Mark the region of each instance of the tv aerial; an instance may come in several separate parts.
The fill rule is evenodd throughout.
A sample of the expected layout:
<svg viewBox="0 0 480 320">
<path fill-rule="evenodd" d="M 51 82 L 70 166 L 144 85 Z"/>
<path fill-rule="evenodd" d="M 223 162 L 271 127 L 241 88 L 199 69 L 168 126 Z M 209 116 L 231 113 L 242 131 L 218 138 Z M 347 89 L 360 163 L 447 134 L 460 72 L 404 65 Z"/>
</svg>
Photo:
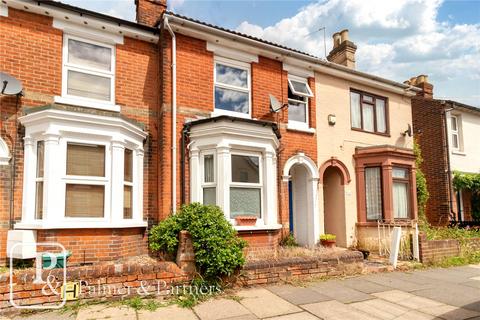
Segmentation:
<svg viewBox="0 0 480 320">
<path fill-rule="evenodd" d="M 276 99 L 272 94 L 269 94 L 270 104 L 270 108 L 271 112 L 277 113 L 283 109 L 288 107 L 288 104 L 286 103 L 283 104 Z"/>
<path fill-rule="evenodd" d="M 10 75 L 6 73 L 0 72 L 0 94 L 5 95 L 21 95 L 22 93 L 23 88 L 21 82 L 17 79 Z"/>
</svg>

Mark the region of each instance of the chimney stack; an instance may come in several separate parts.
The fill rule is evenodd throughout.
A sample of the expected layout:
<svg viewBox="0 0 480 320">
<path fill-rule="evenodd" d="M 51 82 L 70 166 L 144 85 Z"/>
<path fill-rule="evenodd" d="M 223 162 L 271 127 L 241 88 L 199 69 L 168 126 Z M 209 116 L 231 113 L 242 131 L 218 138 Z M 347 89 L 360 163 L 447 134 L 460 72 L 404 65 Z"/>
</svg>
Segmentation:
<svg viewBox="0 0 480 320">
<path fill-rule="evenodd" d="M 136 19 L 138 23 L 150 26 L 154 26 L 163 13 L 167 8 L 167 0 L 135 0 L 136 10 Z"/>
<path fill-rule="evenodd" d="M 355 54 L 357 47 L 354 43 L 349 40 L 349 32 L 347 28 L 343 30 L 333 34 L 333 47 L 326 59 L 331 62 L 343 65 L 350 68 L 355 69 Z"/>
<path fill-rule="evenodd" d="M 420 96 L 425 98 L 432 99 L 433 97 L 433 85 L 428 82 L 428 76 L 426 75 L 418 75 L 420 76 L 410 78 L 410 80 L 408 80 L 404 81 L 404 85 L 405 84 L 417 87 L 421 89 L 422 89 L 422 91 L 417 93 L 417 96 Z"/>
</svg>

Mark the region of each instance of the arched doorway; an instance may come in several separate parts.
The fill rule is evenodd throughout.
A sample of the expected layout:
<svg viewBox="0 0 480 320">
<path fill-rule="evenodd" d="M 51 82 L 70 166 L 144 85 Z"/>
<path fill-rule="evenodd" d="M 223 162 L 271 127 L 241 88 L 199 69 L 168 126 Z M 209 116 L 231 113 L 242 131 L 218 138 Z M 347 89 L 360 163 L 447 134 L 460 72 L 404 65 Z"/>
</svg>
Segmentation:
<svg viewBox="0 0 480 320">
<path fill-rule="evenodd" d="M 337 246 L 346 247 L 347 243 L 345 197 L 345 190 L 344 186 L 350 182 L 350 176 L 348 170 L 344 164 L 335 158 L 331 158 L 322 165 L 320 169 L 320 181 L 323 186 L 324 225 L 325 233 L 334 234 L 336 235 Z"/>
<path fill-rule="evenodd" d="M 325 233 L 337 235 L 336 236 L 337 245 L 341 247 L 347 247 L 346 226 L 344 186 L 342 183 L 342 178 L 340 170 L 335 167 L 330 167 L 325 170 L 323 177 L 323 188 L 324 210 L 324 219 Z"/>
<path fill-rule="evenodd" d="M 288 182 L 289 204 L 289 214 L 290 230 L 294 235 L 298 243 L 303 246 L 313 246 L 318 242 L 319 230 L 318 199 L 318 171 L 314 162 L 308 157 L 301 153 L 299 153 L 287 161 L 284 168 L 284 181 Z"/>
</svg>

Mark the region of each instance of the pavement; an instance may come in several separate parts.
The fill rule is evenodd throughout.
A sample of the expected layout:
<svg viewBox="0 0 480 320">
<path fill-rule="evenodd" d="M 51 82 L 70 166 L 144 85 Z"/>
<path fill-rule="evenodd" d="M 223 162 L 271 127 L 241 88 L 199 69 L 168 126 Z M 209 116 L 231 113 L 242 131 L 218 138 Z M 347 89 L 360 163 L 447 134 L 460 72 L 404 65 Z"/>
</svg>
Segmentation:
<svg viewBox="0 0 480 320">
<path fill-rule="evenodd" d="M 223 297 L 209 300 L 191 309 L 181 308 L 175 305 L 159 308 L 155 311 L 136 311 L 127 307 L 114 307 L 107 304 L 93 305 L 80 309 L 77 316 L 53 312 L 29 315 L 20 318 L 31 320 L 49 319 L 54 320 L 74 319 L 79 320 L 109 319 L 136 320 L 252 320 L 260 319 L 269 320 L 309 320 L 322 319 L 329 320 L 344 319 L 348 320 L 387 319 L 442 319 L 449 320 L 480 319 L 480 264 L 446 269 L 433 269 L 408 272 L 396 272 L 364 275 L 350 278 L 306 283 L 301 286 L 285 284 L 240 290 L 228 298 Z"/>
</svg>

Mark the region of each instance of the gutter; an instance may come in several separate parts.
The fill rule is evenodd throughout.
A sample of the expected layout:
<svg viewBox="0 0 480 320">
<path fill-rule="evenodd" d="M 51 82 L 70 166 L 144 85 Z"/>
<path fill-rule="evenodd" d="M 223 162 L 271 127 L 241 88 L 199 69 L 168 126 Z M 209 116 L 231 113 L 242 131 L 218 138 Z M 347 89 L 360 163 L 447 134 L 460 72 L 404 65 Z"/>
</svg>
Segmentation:
<svg viewBox="0 0 480 320">
<path fill-rule="evenodd" d="M 176 179 L 177 165 L 176 161 L 177 157 L 176 139 L 177 135 L 176 128 L 177 115 L 176 94 L 176 36 L 171 27 L 169 23 L 169 18 L 165 16 L 164 22 L 164 26 L 170 34 L 172 39 L 172 50 L 171 48 L 172 62 L 171 68 L 172 74 L 172 164 L 171 162 L 172 170 L 172 179 L 171 183 L 172 191 L 172 213 L 174 214 L 176 211 L 176 193 L 177 181 Z"/>
<path fill-rule="evenodd" d="M 202 22 L 183 17 L 170 13 L 165 13 L 165 18 L 168 19 L 179 28 L 189 28 L 210 34 L 219 36 L 231 41 L 267 50 L 273 53 L 280 54 L 285 60 L 292 59 L 301 60 L 296 64 L 303 64 L 302 68 L 313 69 L 320 72 L 337 76 L 353 81 L 364 83 L 368 85 L 395 92 L 399 94 L 414 96 L 417 92 L 421 92 L 421 89 L 358 71 L 348 68 L 344 66 L 329 62 L 311 55 L 304 53 L 252 37 L 203 23 Z M 308 63 L 313 64 L 313 66 L 307 66 Z"/>
</svg>

